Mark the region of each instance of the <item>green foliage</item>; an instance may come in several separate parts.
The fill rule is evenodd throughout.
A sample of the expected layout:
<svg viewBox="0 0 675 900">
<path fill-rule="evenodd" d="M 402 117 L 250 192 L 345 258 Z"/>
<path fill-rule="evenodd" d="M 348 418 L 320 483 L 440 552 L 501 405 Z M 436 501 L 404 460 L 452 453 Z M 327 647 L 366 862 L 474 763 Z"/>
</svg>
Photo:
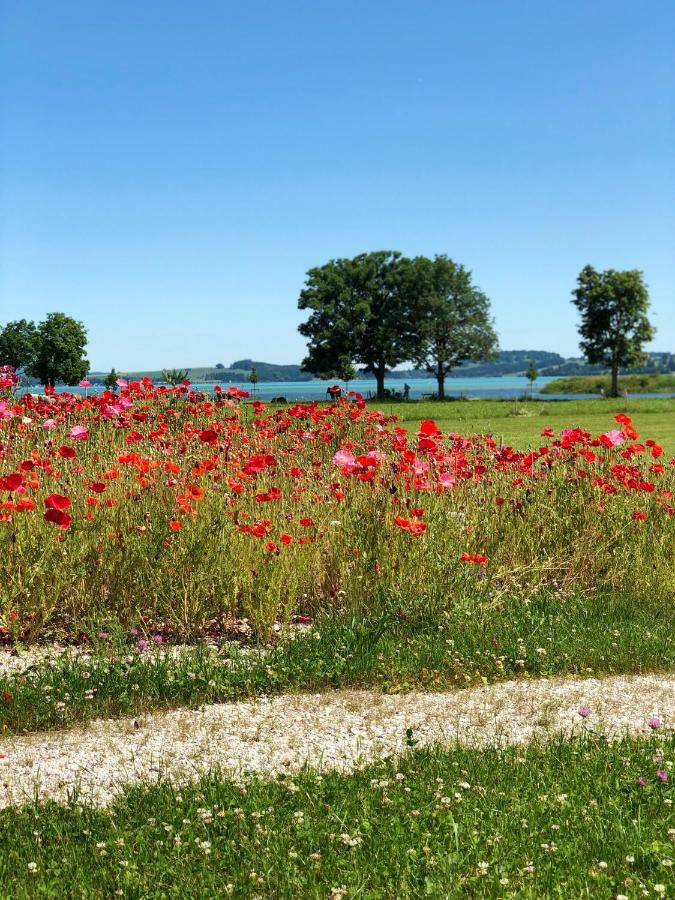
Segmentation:
<svg viewBox="0 0 675 900">
<path fill-rule="evenodd" d="M 577 279 L 578 286 L 573 292 L 573 303 L 582 315 L 579 330 L 582 339 L 580 345 L 589 363 L 608 366 L 611 370 L 610 396 L 618 396 L 618 372 L 620 367 L 635 366 L 644 361 L 643 345 L 653 338 L 655 331 L 647 316 L 649 297 L 642 273 L 638 270 L 619 271 L 611 269 L 599 273 L 590 264 L 582 270 Z"/>
<path fill-rule="evenodd" d="M 27 370 L 27 374 L 35 378 L 43 385 L 62 383 L 68 385 L 75 385 L 86 376 L 89 368 L 89 362 L 84 355 L 87 341 L 86 329 L 82 323 L 62 313 L 50 313 L 45 320 L 37 326 L 36 345 L 36 353 Z"/>
<path fill-rule="evenodd" d="M 445 378 L 450 371 L 462 362 L 496 359 L 497 337 L 492 326 L 489 298 L 472 283 L 470 272 L 444 255 L 429 259 L 420 256 L 413 261 L 415 272 L 415 338 L 412 361 L 437 379 L 439 400 L 445 397 Z"/>
<path fill-rule="evenodd" d="M 170 385 L 173 386 L 180 384 L 188 378 L 189 369 L 177 369 L 166 369 L 162 370 L 162 377 L 165 382 Z"/>
<path fill-rule="evenodd" d="M 529 364 L 528 368 L 525 374 L 531 386 L 533 386 L 536 381 L 538 377 L 538 370 L 535 361 L 531 360 Z"/>
<path fill-rule="evenodd" d="M 560 378 L 550 382 L 541 389 L 542 393 L 554 394 L 558 393 L 577 394 L 600 394 L 609 395 L 611 388 L 611 376 L 593 375 L 587 376 L 572 376 L 565 378 Z M 675 392 L 675 375 L 667 374 L 632 374 L 619 376 L 618 381 L 619 393 L 637 394 L 648 393 L 666 393 Z"/>
<path fill-rule="evenodd" d="M 411 358 L 414 346 L 415 327 L 413 309 L 415 290 L 414 268 L 411 261 L 392 251 L 381 251 L 360 255 L 352 259 L 335 259 L 320 267 L 309 270 L 305 287 L 302 291 L 298 303 L 300 310 L 312 310 L 309 319 L 299 327 L 300 333 L 309 339 L 308 355 L 303 362 L 303 369 L 324 378 L 340 377 L 340 369 L 345 359 L 358 362 L 376 377 L 378 398 L 384 398 L 384 378 L 387 370 Z"/>
<path fill-rule="evenodd" d="M 103 378 L 103 385 L 110 390 L 116 390 L 117 386 L 117 381 L 119 376 L 114 367 L 113 367 L 109 373 Z"/>
<path fill-rule="evenodd" d="M 252 385 L 256 385 L 258 382 L 258 375 L 257 370 L 255 366 L 253 366 L 250 371 L 248 376 L 248 380 Z"/>
<path fill-rule="evenodd" d="M 16 371 L 29 368 L 34 361 L 37 350 L 37 343 L 38 335 L 36 326 L 33 322 L 22 319 L 16 321 L 8 322 L 0 332 L 0 365 L 11 365 Z"/>
</svg>

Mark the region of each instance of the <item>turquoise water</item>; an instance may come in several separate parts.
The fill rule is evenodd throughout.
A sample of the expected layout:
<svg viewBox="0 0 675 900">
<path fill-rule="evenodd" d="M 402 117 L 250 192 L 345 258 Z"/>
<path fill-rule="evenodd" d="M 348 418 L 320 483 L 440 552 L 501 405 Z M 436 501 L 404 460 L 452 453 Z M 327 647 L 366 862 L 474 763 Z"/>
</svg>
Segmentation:
<svg viewBox="0 0 675 900">
<path fill-rule="evenodd" d="M 446 397 L 453 397 L 510 399 L 520 397 L 529 392 L 529 383 L 524 376 L 505 376 L 501 377 L 459 377 L 446 379 Z M 305 382 L 259 382 L 255 387 L 255 396 L 262 400 L 269 400 L 275 397 L 282 397 L 295 401 L 326 400 L 327 387 L 339 382 L 314 380 Z M 428 378 L 412 378 L 408 380 L 411 399 L 421 399 L 424 395 L 434 393 L 436 389 L 436 380 Z M 532 396 L 547 400 L 578 399 L 599 396 L 596 394 L 560 394 L 540 395 L 539 390 L 554 378 L 550 377 L 540 377 L 535 384 Z M 372 379 L 357 379 L 349 383 L 349 389 L 359 392 L 366 398 L 375 395 L 376 384 Z M 387 379 L 384 386 L 394 391 L 403 392 L 404 381 L 399 379 Z M 226 388 L 233 385 L 254 394 L 251 383 L 223 381 L 221 387 Z M 216 383 L 194 383 L 192 389 L 212 392 Z M 84 389 L 77 387 L 60 387 L 56 390 L 84 393 Z M 101 385 L 86 389 L 88 393 L 98 393 L 105 389 Z M 639 397 L 666 397 L 674 394 L 640 394 Z M 31 388 L 32 393 L 39 393 L 41 388 Z"/>
</svg>

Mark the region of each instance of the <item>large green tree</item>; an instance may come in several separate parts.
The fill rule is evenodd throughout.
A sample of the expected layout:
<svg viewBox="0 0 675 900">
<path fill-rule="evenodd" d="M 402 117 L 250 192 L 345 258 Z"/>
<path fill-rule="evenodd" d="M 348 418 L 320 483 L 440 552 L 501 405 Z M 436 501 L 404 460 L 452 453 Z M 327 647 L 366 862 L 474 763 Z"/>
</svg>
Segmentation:
<svg viewBox="0 0 675 900">
<path fill-rule="evenodd" d="M 577 287 L 573 292 L 573 302 L 581 315 L 581 322 L 578 329 L 581 337 L 580 347 L 589 363 L 607 366 L 611 372 L 610 396 L 618 397 L 618 376 L 620 368 L 638 365 L 644 361 L 643 345 L 654 337 L 655 331 L 648 318 L 649 296 L 642 272 L 638 270 L 619 271 L 611 269 L 600 272 L 588 265 L 580 273 L 577 279 Z"/>
<path fill-rule="evenodd" d="M 299 326 L 300 333 L 309 339 L 307 356 L 302 363 L 303 370 L 324 378 L 340 377 L 347 362 L 357 362 L 375 376 L 378 400 L 385 397 L 384 381 L 387 370 L 410 359 L 413 346 L 415 280 L 413 262 L 392 251 L 379 251 L 360 255 L 350 259 L 335 259 L 319 267 L 310 269 L 298 302 L 298 308 L 312 310 L 309 319 Z"/>
<path fill-rule="evenodd" d="M 28 374 L 37 379 L 44 385 L 52 385 L 59 383 L 70 385 L 76 384 L 85 377 L 89 369 L 89 362 L 84 355 L 87 341 L 86 329 L 82 323 L 62 313 L 51 313 L 37 326 L 36 353 L 27 370 Z"/>
<path fill-rule="evenodd" d="M 0 365 L 11 365 L 15 370 L 28 369 L 33 362 L 37 351 L 37 328 L 33 322 L 22 319 L 7 323 L 0 331 Z"/>
<path fill-rule="evenodd" d="M 444 255 L 433 258 L 418 257 L 413 261 L 415 273 L 415 338 L 412 362 L 436 378 L 438 398 L 445 399 L 445 378 L 451 370 L 464 361 L 490 359 L 496 356 L 498 341 L 491 320 L 489 298 L 472 283 L 471 272 Z"/>
</svg>

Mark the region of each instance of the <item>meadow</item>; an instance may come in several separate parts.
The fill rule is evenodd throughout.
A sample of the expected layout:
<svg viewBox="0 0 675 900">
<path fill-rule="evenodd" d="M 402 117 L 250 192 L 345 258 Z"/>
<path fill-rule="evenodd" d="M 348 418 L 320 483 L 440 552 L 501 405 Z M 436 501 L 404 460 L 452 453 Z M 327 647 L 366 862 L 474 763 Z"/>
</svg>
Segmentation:
<svg viewBox="0 0 675 900">
<path fill-rule="evenodd" d="M 0 629 L 9 662 L 0 671 L 0 737 L 64 729 L 91 720 L 275 694 L 369 686 L 385 692 L 450 690 L 518 679 L 672 672 L 675 667 L 675 503 L 675 401 L 466 402 L 367 404 L 357 395 L 333 404 L 265 405 L 232 388 L 210 397 L 182 388 L 157 388 L 147 381 L 121 383 L 117 392 L 88 397 L 61 393 L 0 400 Z M 303 775 L 297 780 L 303 804 L 280 802 L 278 785 L 262 779 L 246 791 L 217 772 L 176 799 L 176 788 L 146 786 L 126 792 L 111 811 L 39 803 L 0 813 L 14 839 L 0 855 L 0 883 L 11 896 L 32 895 L 19 881 L 28 872 L 43 895 L 58 896 L 77 883 L 92 895 L 197 896 L 228 884 L 236 896 L 332 896 L 393 896 L 533 896 L 657 892 L 668 883 L 668 785 L 651 777 L 646 791 L 635 790 L 633 773 L 664 752 L 665 734 L 658 748 L 641 741 L 613 746 L 598 738 L 503 753 L 497 769 L 490 751 L 410 748 L 411 756 L 348 775 Z M 474 805 L 442 800 L 438 783 L 468 770 L 481 788 Z M 404 770 L 412 795 L 396 794 L 384 810 L 372 780 L 387 780 Z M 174 818 L 193 822 L 196 807 L 224 810 L 184 840 Z M 61 652 L 13 669 L 10 654 L 57 644 Z M 514 804 L 538 834 L 532 847 L 508 811 Z M 563 821 L 544 796 L 573 796 Z M 239 821 L 259 822 L 274 807 L 271 825 L 242 834 Z M 360 840 L 346 851 L 338 840 L 345 831 Z M 275 888 L 282 859 L 297 859 Z M 565 830 L 550 851 L 553 824 Z M 179 848 L 180 877 L 172 879 Z M 295 832 L 300 817 L 312 827 Z M 633 819 L 651 823 L 634 831 Z"/>
<path fill-rule="evenodd" d="M 493 435 L 475 433 L 473 403 L 451 405 L 455 419 L 418 419 L 433 410 L 422 404 L 402 405 L 388 415 L 355 398 L 333 405 L 299 404 L 282 408 L 246 403 L 236 387 L 213 399 L 182 389 L 156 389 L 148 382 L 124 383 L 120 393 L 85 398 L 64 393 L 5 406 L 3 422 L 1 626 L 7 639 L 28 642 L 53 634 L 71 636 L 116 627 L 176 640 L 226 631 L 233 621 L 245 618 L 257 636 L 268 639 L 274 626 L 336 608 L 367 616 L 384 596 L 397 612 L 418 619 L 431 609 L 451 611 L 478 596 L 486 608 L 552 591 L 563 597 L 638 589 L 645 597 L 671 598 L 673 468 L 662 444 L 648 433 L 641 439 L 630 415 L 606 412 L 599 432 L 576 425 L 569 409 L 555 411 L 559 422 L 539 427 L 556 416 L 528 415 L 492 419 Z M 634 423 L 655 425 L 665 419 L 654 402 Z M 519 433 L 520 450 L 507 442 L 508 429 Z M 660 432 L 668 440 L 670 421 Z"/>
</svg>

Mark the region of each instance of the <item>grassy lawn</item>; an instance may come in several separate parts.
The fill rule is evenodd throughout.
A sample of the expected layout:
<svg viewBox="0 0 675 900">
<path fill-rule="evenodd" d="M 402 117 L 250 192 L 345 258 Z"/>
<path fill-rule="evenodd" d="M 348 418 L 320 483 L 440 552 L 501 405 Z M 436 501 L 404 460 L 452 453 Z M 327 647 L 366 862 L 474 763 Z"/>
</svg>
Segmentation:
<svg viewBox="0 0 675 900">
<path fill-rule="evenodd" d="M 378 405 L 387 413 L 398 416 L 400 423 L 415 431 L 422 419 L 433 419 L 442 431 L 456 431 L 462 434 L 490 433 L 503 437 L 504 442 L 521 449 L 538 446 L 542 443 L 541 432 L 544 428 L 551 428 L 558 432 L 563 428 L 579 426 L 595 434 L 605 431 L 612 427 L 613 416 L 621 411 L 630 415 L 641 437 L 653 439 L 662 444 L 667 454 L 675 454 L 675 398 L 653 399 L 618 400 L 520 401 L 481 400 L 438 402 L 415 402 Z"/>
<path fill-rule="evenodd" d="M 447 611 L 442 605 L 422 611 L 407 611 L 403 597 L 388 596 L 371 614 L 326 613 L 319 617 L 312 632 L 279 642 L 264 655 L 245 653 L 233 645 L 217 655 L 198 647 L 176 659 L 148 649 L 139 654 L 129 642 L 99 649 L 93 657 L 81 661 L 64 659 L 52 666 L 37 666 L 22 675 L 0 679 L 0 693 L 10 698 L 0 702 L 0 735 L 64 726 L 93 718 L 137 714 L 143 711 L 269 694 L 369 685 L 392 693 L 417 688 L 442 690 L 519 677 L 541 677 L 563 673 L 577 676 L 658 671 L 675 669 L 675 609 L 657 596 L 638 598 L 630 594 L 561 598 L 547 592 L 521 601 L 511 597 L 493 608 L 479 596 Z"/>
<path fill-rule="evenodd" d="M 129 789 L 109 810 L 43 805 L 6 810 L 0 814 L 0 887 L 5 897 L 61 896 L 166 898 L 208 896 L 310 898 L 595 897 L 673 896 L 673 762 L 675 747 L 673 736 L 609 744 L 592 736 L 550 745 L 476 751 L 464 748 L 414 750 L 400 760 L 386 760 L 350 774 L 308 772 L 270 782 L 258 778 L 242 786 L 214 775 L 190 787 L 148 786 Z"/>
</svg>

